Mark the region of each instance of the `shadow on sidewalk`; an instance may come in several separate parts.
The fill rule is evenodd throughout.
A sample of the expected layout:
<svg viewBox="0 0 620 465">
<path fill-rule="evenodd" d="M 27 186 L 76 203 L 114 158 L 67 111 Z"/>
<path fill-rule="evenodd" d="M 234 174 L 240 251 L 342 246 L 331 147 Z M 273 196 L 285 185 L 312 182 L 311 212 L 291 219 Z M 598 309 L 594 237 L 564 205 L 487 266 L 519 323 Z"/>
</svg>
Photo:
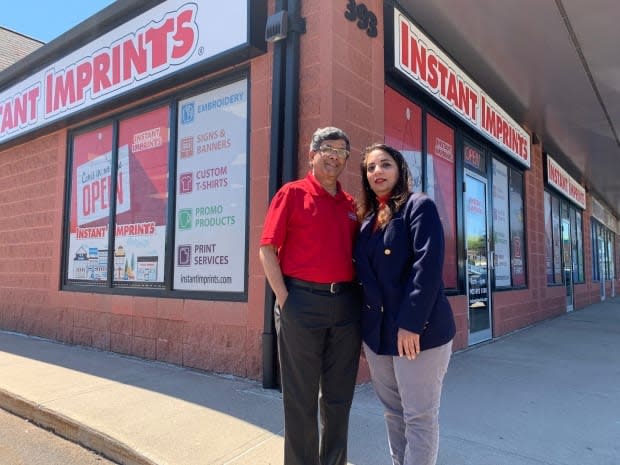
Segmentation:
<svg viewBox="0 0 620 465">
<path fill-rule="evenodd" d="M 620 298 L 614 298 L 535 325 L 454 354 L 445 380 L 441 411 L 441 441 L 438 465 L 605 465 L 618 464 L 620 427 Z M 113 405 L 99 405 L 100 415 L 113 417 L 115 408 L 137 409 L 144 417 L 135 419 L 135 425 L 169 421 L 179 422 L 181 429 L 188 414 L 199 423 L 191 428 L 207 428 L 223 437 L 246 426 L 259 428 L 272 435 L 281 437 L 283 428 L 281 396 L 277 390 L 263 390 L 258 382 L 230 376 L 212 374 L 172 365 L 0 331 L 0 368 L 5 374 L 13 366 L 28 366 L 37 372 L 0 378 L 0 387 L 19 394 L 25 382 L 43 405 L 58 402 L 77 404 L 99 396 L 117 383 L 121 385 L 119 395 L 127 396 Z M 351 417 L 349 462 L 356 465 L 389 464 L 382 411 L 369 385 L 358 386 Z M 238 438 L 249 451 L 266 437 L 259 432 L 253 439 Z M 204 409 L 215 413 L 212 418 L 219 423 L 206 425 Z M 236 454 L 243 448 L 237 445 Z"/>
</svg>

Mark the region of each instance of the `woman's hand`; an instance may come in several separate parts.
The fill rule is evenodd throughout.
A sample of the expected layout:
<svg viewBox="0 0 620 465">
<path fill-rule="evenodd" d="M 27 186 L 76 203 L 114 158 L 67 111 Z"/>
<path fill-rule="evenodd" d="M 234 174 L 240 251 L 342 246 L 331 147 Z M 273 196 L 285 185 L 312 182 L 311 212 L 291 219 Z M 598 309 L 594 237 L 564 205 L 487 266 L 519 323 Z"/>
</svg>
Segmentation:
<svg viewBox="0 0 620 465">
<path fill-rule="evenodd" d="M 408 360 L 414 360 L 420 352 L 420 334 L 412 332 L 399 327 L 397 335 L 397 345 L 398 351 L 400 356 L 406 356 Z"/>
</svg>

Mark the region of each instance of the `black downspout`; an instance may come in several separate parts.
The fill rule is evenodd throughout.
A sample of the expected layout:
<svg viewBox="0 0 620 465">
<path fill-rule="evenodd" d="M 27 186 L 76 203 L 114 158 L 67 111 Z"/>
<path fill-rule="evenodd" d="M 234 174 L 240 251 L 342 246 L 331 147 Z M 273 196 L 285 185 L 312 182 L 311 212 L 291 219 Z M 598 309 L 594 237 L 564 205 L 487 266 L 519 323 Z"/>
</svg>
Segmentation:
<svg viewBox="0 0 620 465">
<path fill-rule="evenodd" d="M 287 41 L 286 57 L 284 123 L 283 163 L 282 170 L 283 183 L 297 179 L 299 104 L 300 48 L 300 37 L 305 31 L 305 18 L 301 18 L 301 0 L 289 0 L 288 4 L 289 30 Z"/>
<path fill-rule="evenodd" d="M 285 54 L 287 49 L 285 39 L 274 42 L 273 59 L 272 94 L 269 176 L 269 199 L 271 199 L 282 184 L 282 148 L 284 120 L 283 104 L 284 100 Z M 264 308 L 264 328 L 262 338 L 263 362 L 263 387 L 270 389 L 276 388 L 278 384 L 277 369 L 277 347 L 273 313 L 275 297 L 268 283 L 266 282 Z M 287 9 L 287 0 L 277 0 L 275 10 L 276 12 Z"/>
<path fill-rule="evenodd" d="M 277 0 L 275 12 L 288 8 L 288 28 L 286 40 L 279 40 L 274 43 L 274 52 L 272 86 L 272 100 L 270 149 L 269 198 L 271 199 L 281 185 L 297 178 L 299 97 L 300 35 L 305 32 L 305 19 L 300 17 L 301 7 L 301 0 Z M 275 298 L 267 282 L 265 293 L 263 344 L 263 388 L 274 388 L 278 387 L 277 364 L 277 344 L 273 313 Z"/>
</svg>

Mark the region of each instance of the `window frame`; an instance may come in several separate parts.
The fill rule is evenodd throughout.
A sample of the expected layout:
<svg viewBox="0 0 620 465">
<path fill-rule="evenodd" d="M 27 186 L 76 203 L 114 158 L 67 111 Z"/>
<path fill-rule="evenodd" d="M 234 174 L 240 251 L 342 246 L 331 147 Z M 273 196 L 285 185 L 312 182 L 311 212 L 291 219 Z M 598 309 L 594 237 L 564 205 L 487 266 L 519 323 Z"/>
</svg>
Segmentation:
<svg viewBox="0 0 620 465">
<path fill-rule="evenodd" d="M 112 178 L 117 172 L 118 135 L 121 122 L 159 108 L 168 107 L 169 121 L 167 203 L 167 218 L 164 255 L 164 280 L 163 287 L 125 287 L 115 286 L 112 279 L 113 254 L 108 254 L 108 268 L 106 281 L 102 284 L 92 282 L 76 283 L 68 280 L 70 228 L 70 215 L 65 213 L 63 222 L 59 288 L 64 291 L 166 298 L 183 298 L 199 300 L 242 302 L 248 300 L 249 260 L 248 242 L 249 238 L 250 198 L 251 183 L 250 172 L 251 156 L 250 152 L 251 86 L 248 66 L 245 66 L 219 77 L 181 90 L 126 110 L 69 130 L 67 134 L 67 163 L 65 173 L 64 212 L 71 212 L 71 191 L 73 162 L 74 158 L 73 147 L 74 137 L 111 124 L 113 133 L 112 162 Z M 231 84 L 244 82 L 246 95 L 245 110 L 245 125 L 243 132 L 245 139 L 245 167 L 244 226 L 242 234 L 245 238 L 245 245 L 239 274 L 243 282 L 241 291 L 187 290 L 173 288 L 174 276 L 174 248 L 175 244 L 177 185 L 177 147 L 179 128 L 179 102 L 186 99 L 199 96 Z M 110 200 L 109 225 L 114 221 L 116 199 L 115 195 Z M 109 243 L 114 244 L 114 229 L 110 226 Z M 113 187 L 111 194 L 116 192 Z"/>
<path fill-rule="evenodd" d="M 523 227 L 523 264 L 525 280 L 524 285 L 495 288 L 494 272 L 490 272 L 490 279 L 493 283 L 489 291 L 506 291 L 527 289 L 529 285 L 528 267 L 527 222 L 527 213 L 526 209 L 527 197 L 525 174 L 528 170 L 488 141 L 481 141 L 479 134 L 454 119 L 454 115 L 446 111 L 426 95 L 410 88 L 409 84 L 398 76 L 388 75 L 384 83 L 384 89 L 389 89 L 408 101 L 422 109 L 422 158 L 424 189 L 427 189 L 427 166 L 426 159 L 428 155 L 427 143 L 427 115 L 431 115 L 439 121 L 453 129 L 455 140 L 455 200 L 457 271 L 457 288 L 445 288 L 445 293 L 449 296 L 466 294 L 466 264 L 465 255 L 463 190 L 465 162 L 463 153 L 465 141 L 485 152 L 486 166 L 482 175 L 486 178 L 488 188 L 492 189 L 491 163 L 495 158 L 517 172 L 522 175 Z M 491 235 L 493 231 L 492 193 L 489 197 L 489 214 L 488 218 Z M 467 169 L 481 173 L 480 169 L 474 170 L 471 166 Z M 512 262 L 511 264 L 511 284 L 512 282 Z"/>
<path fill-rule="evenodd" d="M 452 253 L 454 257 L 455 286 L 451 287 L 444 283 L 447 291 L 456 291 L 459 287 L 459 241 L 459 226 L 457 200 L 457 180 L 458 166 L 457 162 L 458 158 L 457 129 L 453 126 L 437 115 L 423 108 L 422 120 L 423 122 L 422 139 L 423 143 L 422 155 L 423 163 L 423 176 L 422 174 L 424 192 L 428 192 L 429 180 L 429 167 L 429 157 L 437 157 L 435 153 L 430 153 L 428 146 L 429 132 L 429 117 L 433 119 L 438 124 L 443 126 L 452 132 L 453 141 L 453 147 L 452 174 L 454 182 L 452 186 L 452 198 L 449 199 L 452 207 L 448 214 L 452 215 L 452 234 L 454 238 L 452 245 L 453 246 Z M 449 242 L 446 239 L 445 250 L 448 251 Z M 441 206 L 437 207 L 441 212 Z M 446 236 L 445 228 L 444 230 L 444 236 Z"/>
<path fill-rule="evenodd" d="M 506 167 L 506 193 L 507 197 L 506 201 L 508 209 L 507 213 L 508 231 L 508 242 L 510 285 L 506 286 L 496 286 L 495 264 L 493 268 L 492 283 L 492 289 L 498 292 L 527 289 L 528 283 L 527 236 L 525 202 L 525 171 L 516 167 L 513 163 L 498 155 L 495 151 L 489 150 L 488 154 L 489 164 L 488 177 L 490 181 L 491 196 L 490 194 L 491 208 L 495 210 L 495 189 L 494 164 L 498 163 Z M 521 177 L 519 184 L 520 191 L 522 219 L 521 217 L 521 225 L 522 237 L 519 237 L 523 263 L 523 268 L 524 284 L 514 284 L 514 249 L 515 245 L 514 236 L 515 227 L 514 222 L 514 200 L 511 192 L 512 178 L 515 174 Z M 491 224 L 490 224 L 493 249 L 495 251 L 495 218 L 491 214 Z"/>
<path fill-rule="evenodd" d="M 616 255 L 616 234 L 599 221 L 592 217 L 591 220 L 592 259 L 593 282 L 600 282 L 602 279 L 607 281 L 616 279 L 616 269 L 615 265 Z M 604 244 L 604 255 L 603 259 L 604 263 L 603 276 L 600 275 L 598 266 L 600 259 L 600 237 L 602 237 Z"/>
<path fill-rule="evenodd" d="M 585 284 L 585 263 L 584 238 L 583 229 L 584 225 L 583 218 L 583 210 L 582 210 L 564 197 L 549 189 L 544 189 L 544 195 L 549 197 L 551 218 L 549 218 L 552 229 L 552 236 L 551 240 L 552 246 L 551 252 L 547 250 L 547 240 L 545 240 L 545 260 L 551 260 L 553 276 L 553 282 L 549 282 L 547 272 L 545 267 L 546 287 L 561 286 L 565 286 L 563 270 L 565 266 L 563 262 L 564 258 L 563 247 L 563 242 L 561 238 L 561 231 L 556 231 L 554 227 L 557 226 L 561 229 L 561 223 L 563 212 L 566 211 L 571 231 L 571 265 L 573 284 Z M 547 225 L 547 211 L 545 206 L 543 212 L 545 225 Z M 557 259 L 559 259 L 560 273 L 556 275 Z M 557 222 L 554 223 L 554 215 L 557 213 Z M 556 244 L 558 247 L 559 254 L 556 254 Z M 577 263 L 577 270 L 572 266 Z M 577 274 L 578 280 L 575 279 L 575 272 Z M 554 206 L 557 205 L 557 212 Z"/>
<path fill-rule="evenodd" d="M 450 201 L 452 209 L 449 213 L 453 216 L 452 234 L 455 239 L 451 245 L 446 239 L 446 258 L 450 252 L 454 258 L 454 270 L 447 271 L 449 267 L 444 267 L 445 292 L 449 295 L 457 295 L 464 292 L 461 277 L 461 260 L 459 254 L 460 247 L 457 188 L 458 184 L 458 131 L 456 127 L 444 118 L 434 112 L 429 111 L 426 105 L 415 99 L 400 87 L 389 82 L 384 82 L 384 97 L 388 92 L 392 94 L 385 97 L 388 103 L 386 107 L 384 139 L 386 143 L 401 151 L 407 160 L 408 164 L 412 157 L 408 152 L 420 142 L 420 152 L 415 154 L 416 170 L 412 175 L 416 181 L 416 185 L 412 186 L 415 192 L 428 192 L 428 157 L 435 155 L 429 154 L 428 143 L 428 126 L 429 116 L 452 132 L 452 169 L 453 183 Z M 392 128 L 388 123 L 387 118 L 393 118 L 402 108 L 401 103 L 411 104 L 413 108 L 407 116 L 407 122 L 403 125 L 397 125 Z M 455 281 L 455 286 L 450 286 L 445 277 L 450 272 L 454 273 Z M 410 127 L 409 121 L 416 120 L 416 116 L 420 118 L 420 127 Z M 441 205 L 437 207 L 441 212 Z M 449 227 L 444 223 L 444 228 Z"/>
</svg>

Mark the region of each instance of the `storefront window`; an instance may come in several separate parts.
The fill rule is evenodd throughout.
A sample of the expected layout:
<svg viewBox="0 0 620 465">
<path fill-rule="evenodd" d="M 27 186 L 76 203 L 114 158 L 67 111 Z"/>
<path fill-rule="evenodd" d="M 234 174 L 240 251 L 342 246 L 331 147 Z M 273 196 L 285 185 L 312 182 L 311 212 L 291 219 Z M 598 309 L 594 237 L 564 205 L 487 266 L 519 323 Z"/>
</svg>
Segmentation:
<svg viewBox="0 0 620 465">
<path fill-rule="evenodd" d="M 409 167 L 412 176 L 413 192 L 422 192 L 422 115 L 421 108 L 410 101 L 389 87 L 385 87 L 385 143 L 395 148 L 401 152 L 405 158 Z"/>
<path fill-rule="evenodd" d="M 445 243 L 444 274 L 444 283 L 447 288 L 457 288 L 457 262 L 455 186 L 455 155 L 454 130 L 428 114 L 427 119 L 427 146 L 426 193 L 435 200 L 444 229 Z"/>
<path fill-rule="evenodd" d="M 525 274 L 525 249 L 523 207 L 523 175 L 505 164 L 493 158 L 492 164 L 493 200 L 493 231 L 495 283 L 496 288 L 522 287 L 526 285 Z"/>
<path fill-rule="evenodd" d="M 577 244 L 578 266 L 578 278 L 577 282 L 585 282 L 585 271 L 583 239 L 583 225 L 582 212 L 576 210 L 576 222 Z"/>
<path fill-rule="evenodd" d="M 526 285 L 525 255 L 525 237 L 523 207 L 523 176 L 520 172 L 511 169 L 509 178 L 510 186 L 510 208 L 511 254 L 511 267 L 512 285 L 515 287 L 521 287 Z"/>
<path fill-rule="evenodd" d="M 179 125 L 177 159 L 177 186 L 174 276 L 174 289 L 222 291 L 243 291 L 245 283 L 245 259 L 244 246 L 246 239 L 247 132 L 247 86 L 244 80 L 179 102 Z"/>
<path fill-rule="evenodd" d="M 570 203 L 560 199 L 546 191 L 544 195 L 545 235 L 546 274 L 548 285 L 564 283 L 562 269 L 565 268 L 572 273 L 572 280 L 576 283 L 583 283 L 585 279 L 584 271 L 583 228 L 582 212 Z M 566 232 L 570 235 L 565 243 L 562 242 L 560 234 L 560 226 L 562 219 L 568 226 Z"/>
<path fill-rule="evenodd" d="M 426 169 L 426 191 L 436 202 L 443 225 L 445 238 L 444 281 L 445 287 L 453 289 L 457 287 L 457 257 L 455 207 L 455 146 L 453 129 L 429 115 L 426 119 L 427 128 L 426 139 L 427 148 Z M 411 172 L 414 192 L 423 192 L 422 134 L 423 116 L 421 108 L 394 90 L 385 86 L 385 143 L 394 147 L 403 153 Z"/>
<path fill-rule="evenodd" d="M 163 107 L 119 122 L 119 134 L 117 164 L 116 212 L 114 241 L 113 276 L 114 286 L 149 286 L 164 287 L 165 244 L 167 225 L 169 137 L 169 107 Z"/>
<path fill-rule="evenodd" d="M 606 229 L 604 236 L 605 259 L 605 279 L 607 280 L 611 279 L 611 256 L 610 233 Z"/>
<path fill-rule="evenodd" d="M 560 200 L 556 197 L 552 197 L 552 215 L 551 219 L 553 227 L 553 248 L 551 252 L 553 254 L 554 272 L 554 276 L 553 283 L 560 284 L 563 282 L 562 275 L 562 252 L 561 245 L 560 222 Z"/>
<path fill-rule="evenodd" d="M 504 164 L 494 159 L 492 163 L 493 185 L 492 191 L 493 203 L 493 231 L 495 284 L 496 288 L 511 287 L 510 256 L 510 238 L 508 198 L 508 167 Z"/>
<path fill-rule="evenodd" d="M 65 260 L 65 286 L 97 286 L 109 288 L 136 288 L 195 293 L 208 292 L 211 299 L 238 299 L 246 290 L 247 198 L 247 80 L 244 79 L 180 101 L 171 101 L 161 107 L 129 117 L 117 119 L 105 126 L 75 134 L 71 140 L 71 177 Z M 178 121 L 171 126 L 171 107 L 178 105 Z M 174 209 L 175 227 L 169 227 L 170 209 Z M 177 140 L 176 153 L 170 154 L 171 140 Z M 170 185 L 176 185 L 176 195 L 169 195 Z"/>
<path fill-rule="evenodd" d="M 108 275 L 109 256 L 108 252 L 110 205 L 112 194 L 112 126 L 108 125 L 76 135 L 73 139 L 72 152 L 70 196 L 69 231 L 65 275 L 67 281 L 74 283 L 83 283 L 91 285 L 102 285 L 106 283 Z"/>
<path fill-rule="evenodd" d="M 615 279 L 615 271 L 614 262 L 615 264 L 614 255 L 614 246 L 615 238 L 612 232 L 608 231 L 607 251 L 609 264 L 608 273 L 608 279 Z"/>
<path fill-rule="evenodd" d="M 571 225 L 571 230 L 574 232 L 571 235 L 572 259 L 573 282 L 583 282 L 583 254 L 582 247 L 578 247 L 582 242 L 582 235 L 580 230 L 581 224 L 581 213 L 575 209 L 571 209 L 570 215 Z"/>
<path fill-rule="evenodd" d="M 110 269 L 114 286 L 135 287 L 164 287 L 164 265 L 168 195 L 169 123 L 169 107 L 165 106 L 119 122 L 117 150 L 113 151 L 113 126 L 109 125 L 73 137 L 70 226 L 66 276 L 68 284 L 107 285 Z M 108 251 L 111 227 L 113 232 L 112 254 Z M 115 221 L 110 223 L 111 205 L 115 208 Z M 113 155 L 116 155 L 116 170 L 112 170 Z M 116 181 L 114 190 L 113 176 Z"/>
<path fill-rule="evenodd" d="M 615 278 L 614 255 L 614 244 L 616 239 L 614 233 L 600 223 L 593 219 L 592 222 L 592 247 L 593 251 L 592 256 L 593 264 L 592 262 L 593 278 L 594 281 L 600 281 L 601 279 L 610 280 Z"/>
<path fill-rule="evenodd" d="M 599 263 L 600 263 L 597 237 L 597 224 L 592 219 L 591 226 L 592 262 L 592 276 L 593 281 L 600 281 L 600 270 Z"/>
<path fill-rule="evenodd" d="M 582 217 L 582 213 L 578 208 L 574 208 L 571 204 L 569 208 L 574 216 L 574 228 L 572 231 L 572 244 L 573 266 L 573 279 L 575 283 L 581 283 L 585 282 L 584 265 L 584 256 L 583 233 L 582 228 L 583 224 Z"/>
<path fill-rule="evenodd" d="M 545 231 L 545 249 L 546 253 L 545 258 L 545 264 L 547 284 L 554 284 L 553 251 L 553 233 L 551 207 L 551 197 L 548 192 L 544 192 L 544 209 Z"/>
</svg>

